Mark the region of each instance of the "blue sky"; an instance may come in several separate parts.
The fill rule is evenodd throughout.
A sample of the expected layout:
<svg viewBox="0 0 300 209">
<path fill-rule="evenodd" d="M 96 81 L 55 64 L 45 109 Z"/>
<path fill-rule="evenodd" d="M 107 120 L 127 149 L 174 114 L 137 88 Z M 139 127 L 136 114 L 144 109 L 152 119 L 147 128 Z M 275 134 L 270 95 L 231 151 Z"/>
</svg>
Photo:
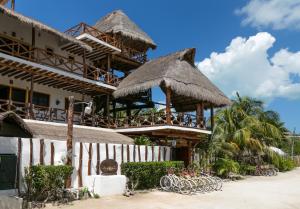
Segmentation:
<svg viewBox="0 0 300 209">
<path fill-rule="evenodd" d="M 193 47 L 197 48 L 196 61 L 199 68 L 230 97 L 237 91 L 244 95 L 248 95 L 262 99 L 267 102 L 267 108 L 273 109 L 279 112 L 287 127 L 291 129 L 295 128 L 300 132 L 300 46 L 299 38 L 300 32 L 300 0 L 184 0 L 147 0 L 110 0 L 87 0 L 83 1 L 59 0 L 34 0 L 26 1 L 16 0 L 16 11 L 45 23 L 59 30 L 63 31 L 80 22 L 85 22 L 92 25 L 101 17 L 114 10 L 121 9 L 145 31 L 151 36 L 158 46 L 156 50 L 149 53 L 150 58 L 161 56 L 184 48 Z M 163 100 L 162 94 L 157 93 L 154 98 L 159 101 Z"/>
</svg>

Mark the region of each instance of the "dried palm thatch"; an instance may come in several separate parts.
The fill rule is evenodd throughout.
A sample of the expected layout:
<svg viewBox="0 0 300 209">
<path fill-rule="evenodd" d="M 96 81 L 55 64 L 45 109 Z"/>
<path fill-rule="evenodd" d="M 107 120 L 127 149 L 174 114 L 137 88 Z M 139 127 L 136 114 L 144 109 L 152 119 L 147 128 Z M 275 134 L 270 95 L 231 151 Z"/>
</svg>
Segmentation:
<svg viewBox="0 0 300 209">
<path fill-rule="evenodd" d="M 92 48 L 86 44 L 81 41 L 74 38 L 56 30 L 42 23 L 25 16 L 22 15 L 16 12 L 4 7 L 5 6 L 0 5 L 0 13 L 1 13 L 5 15 L 16 19 L 26 24 L 34 26 L 37 29 L 45 31 L 53 34 L 58 36 L 63 40 L 78 45 L 83 48 L 89 51 L 92 51 Z"/>
<path fill-rule="evenodd" d="M 203 101 L 212 104 L 217 107 L 219 107 L 231 104 L 231 101 L 203 74 L 200 71 L 194 64 L 195 48 L 186 49 L 148 62 L 138 68 L 123 80 L 113 94 L 115 98 L 125 97 L 145 91 L 155 86 L 160 86 L 164 91 L 166 86 L 171 88 L 172 92 L 172 103 L 176 110 L 192 110 L 194 107 L 188 107 L 189 104 L 195 104 L 200 102 L 198 101 Z"/>
<path fill-rule="evenodd" d="M 155 49 L 156 45 L 152 39 L 143 31 L 131 20 L 129 18 L 124 12 L 120 10 L 116 10 L 109 14 L 104 17 L 97 22 L 94 27 L 95 27 L 101 31 L 108 33 L 118 34 L 119 33 L 126 37 L 130 38 L 131 39 L 143 42 L 148 45 L 153 49 Z"/>
<path fill-rule="evenodd" d="M 15 113 L 11 111 L 6 111 L 8 112 L 0 113 L 0 136 L 13 137 L 31 137 L 33 136 L 33 132 L 31 130 L 23 120 L 21 117 L 20 117 Z"/>
<path fill-rule="evenodd" d="M 78 141 L 90 143 L 104 143 L 125 144 L 133 144 L 133 139 L 124 135 L 120 134 L 115 131 L 110 129 L 82 126 L 74 125 L 73 130 L 73 137 L 74 141 Z M 66 141 L 67 137 L 67 124 L 54 123 L 30 120 L 24 120 L 28 126 L 33 132 L 34 138 L 39 138 L 51 140 L 59 140 Z"/>
</svg>

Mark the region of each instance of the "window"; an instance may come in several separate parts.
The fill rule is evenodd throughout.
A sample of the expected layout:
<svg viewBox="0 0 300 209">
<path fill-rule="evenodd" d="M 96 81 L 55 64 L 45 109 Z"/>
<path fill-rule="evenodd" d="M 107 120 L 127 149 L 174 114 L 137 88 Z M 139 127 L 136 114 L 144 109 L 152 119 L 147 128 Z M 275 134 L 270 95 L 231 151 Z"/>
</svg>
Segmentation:
<svg viewBox="0 0 300 209">
<path fill-rule="evenodd" d="M 26 90 L 17 88 L 12 88 L 12 101 L 17 102 L 25 103 L 26 99 Z"/>
<path fill-rule="evenodd" d="M 8 100 L 9 98 L 9 87 L 8 86 L 4 86 L 0 85 L 0 100 Z"/>
<path fill-rule="evenodd" d="M 47 47 L 46 50 L 47 55 L 52 56 L 54 54 L 54 50 L 51 48 Z"/>
<path fill-rule="evenodd" d="M 49 107 L 50 96 L 47 94 L 45 94 L 37 92 L 33 92 L 33 101 L 32 101 L 34 105 L 46 107 Z"/>
</svg>

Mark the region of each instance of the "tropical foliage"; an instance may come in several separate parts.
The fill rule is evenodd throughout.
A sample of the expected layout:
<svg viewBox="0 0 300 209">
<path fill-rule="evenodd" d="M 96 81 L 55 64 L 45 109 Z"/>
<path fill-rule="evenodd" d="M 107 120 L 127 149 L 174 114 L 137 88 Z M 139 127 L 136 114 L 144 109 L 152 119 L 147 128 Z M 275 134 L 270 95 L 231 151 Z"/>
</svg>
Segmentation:
<svg viewBox="0 0 300 209">
<path fill-rule="evenodd" d="M 274 158 L 278 158 L 278 155 L 273 151 L 268 148 L 271 146 L 277 147 L 285 138 L 284 133 L 287 131 L 278 113 L 270 110 L 265 110 L 263 102 L 249 97 L 240 97 L 237 93 L 237 97 L 229 108 L 220 109 L 215 116 L 215 127 L 213 131 L 212 137 L 208 144 L 204 142 L 206 150 L 202 149 L 201 150 L 207 153 L 207 156 L 213 156 L 215 160 L 213 168 L 217 169 L 217 172 L 225 173 L 224 168 L 225 165 L 231 165 L 230 167 L 234 170 L 238 170 L 231 161 L 232 160 L 240 164 L 247 165 L 254 165 L 266 163 L 272 163 Z"/>
<path fill-rule="evenodd" d="M 149 137 L 142 135 L 141 136 L 135 137 L 134 140 L 134 144 L 137 145 L 151 145 L 152 143 Z"/>
</svg>

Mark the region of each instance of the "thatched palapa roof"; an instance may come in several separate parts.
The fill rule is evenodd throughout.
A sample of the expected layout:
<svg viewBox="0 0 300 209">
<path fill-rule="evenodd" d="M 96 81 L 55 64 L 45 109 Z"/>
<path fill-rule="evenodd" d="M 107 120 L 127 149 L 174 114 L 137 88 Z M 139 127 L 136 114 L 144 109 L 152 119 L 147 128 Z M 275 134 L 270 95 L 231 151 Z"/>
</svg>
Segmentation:
<svg viewBox="0 0 300 209">
<path fill-rule="evenodd" d="M 149 89 L 155 86 L 160 86 L 164 92 L 166 86 L 170 87 L 172 91 L 172 97 L 171 95 L 172 104 L 177 111 L 190 111 L 195 110 L 195 104 L 201 101 L 206 102 L 206 109 L 210 102 L 214 107 L 219 107 L 231 104 L 231 101 L 203 74 L 201 72 L 194 64 L 195 48 L 187 49 L 162 57 L 155 59 L 144 64 L 126 77 L 119 85 L 117 89 L 112 95 L 117 98 L 130 96 Z"/>
<path fill-rule="evenodd" d="M 120 34 L 128 38 L 142 42 L 154 49 L 156 48 L 156 45 L 153 40 L 130 19 L 124 12 L 120 10 L 116 10 L 109 14 L 104 17 L 97 22 L 94 27 L 98 29 L 103 32 L 116 34 Z"/>
<path fill-rule="evenodd" d="M 92 48 L 83 42 L 72 37 L 56 30 L 40 22 L 28 17 L 22 15 L 16 12 L 4 7 L 5 6 L 0 5 L 0 13 L 16 19 L 26 24 L 34 26 L 37 29 L 45 31 L 53 34 L 58 36 L 65 41 L 73 43 L 82 47 L 89 51 L 92 51 Z"/>
<path fill-rule="evenodd" d="M 33 135 L 32 131 L 31 130 L 23 120 L 21 117 L 20 117 L 15 113 L 11 111 L 6 111 L 8 112 L 0 113 L 0 136 L 11 137 L 32 137 Z"/>
<path fill-rule="evenodd" d="M 74 125 L 73 130 L 73 137 L 74 141 L 79 141 L 89 143 L 104 143 L 125 144 L 133 144 L 133 139 L 124 135 L 118 133 L 114 130 L 110 129 L 91 127 Z M 67 138 L 67 124 L 56 123 L 31 120 L 24 120 L 28 126 L 33 132 L 33 137 L 36 138 L 52 140 L 60 140 L 65 141 Z"/>
</svg>

